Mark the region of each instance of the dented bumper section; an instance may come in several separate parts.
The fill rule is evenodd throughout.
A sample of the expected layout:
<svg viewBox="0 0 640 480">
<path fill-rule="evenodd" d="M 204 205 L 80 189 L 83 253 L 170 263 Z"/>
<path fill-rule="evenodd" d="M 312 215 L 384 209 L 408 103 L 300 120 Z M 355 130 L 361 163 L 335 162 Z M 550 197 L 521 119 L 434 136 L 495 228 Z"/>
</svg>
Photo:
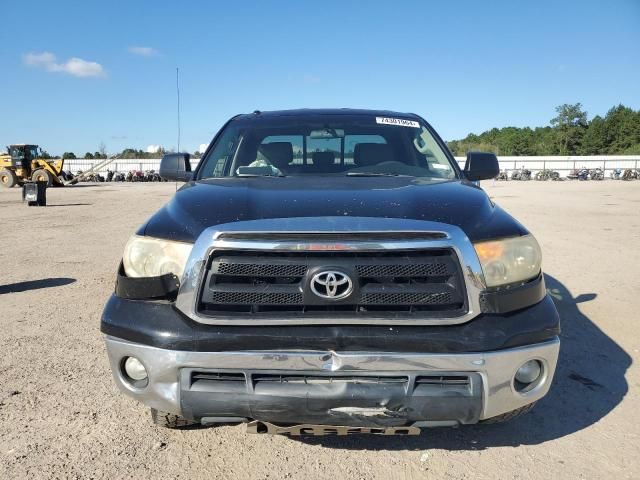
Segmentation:
<svg viewBox="0 0 640 480">
<path fill-rule="evenodd" d="M 349 428 L 374 428 L 378 432 L 387 432 L 386 428 L 421 427 L 473 423 L 520 408 L 543 397 L 548 391 L 556 366 L 559 349 L 558 337 L 541 343 L 496 351 L 473 353 L 420 353 L 305 351 L 242 351 L 212 352 L 167 350 L 105 336 L 106 345 L 116 383 L 122 391 L 151 407 L 207 423 L 224 423 L 225 419 L 262 422 L 255 429 L 268 433 L 277 427 L 339 425 L 349 434 Z M 541 363 L 543 372 L 537 384 L 525 391 L 517 391 L 513 377 L 520 366 L 533 358 Z M 138 388 L 128 381 L 122 371 L 123 359 L 130 356 L 138 358 L 146 368 L 149 380 L 144 387 Z"/>
</svg>

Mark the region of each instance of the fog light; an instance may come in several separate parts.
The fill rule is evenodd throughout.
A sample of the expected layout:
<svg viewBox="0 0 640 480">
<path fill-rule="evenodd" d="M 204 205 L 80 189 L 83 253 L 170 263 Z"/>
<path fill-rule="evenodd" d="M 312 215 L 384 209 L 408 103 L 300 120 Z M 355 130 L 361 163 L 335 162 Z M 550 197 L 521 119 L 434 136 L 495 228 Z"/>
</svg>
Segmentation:
<svg viewBox="0 0 640 480">
<path fill-rule="evenodd" d="M 124 363 L 124 370 L 127 376 L 132 380 L 137 381 L 141 381 L 147 379 L 147 372 L 144 366 L 137 358 L 133 357 L 127 357 Z"/>
<path fill-rule="evenodd" d="M 530 360 L 523 364 L 517 371 L 515 377 L 516 381 L 526 385 L 530 384 L 534 382 L 540 377 L 542 370 L 541 363 L 537 360 Z"/>
</svg>

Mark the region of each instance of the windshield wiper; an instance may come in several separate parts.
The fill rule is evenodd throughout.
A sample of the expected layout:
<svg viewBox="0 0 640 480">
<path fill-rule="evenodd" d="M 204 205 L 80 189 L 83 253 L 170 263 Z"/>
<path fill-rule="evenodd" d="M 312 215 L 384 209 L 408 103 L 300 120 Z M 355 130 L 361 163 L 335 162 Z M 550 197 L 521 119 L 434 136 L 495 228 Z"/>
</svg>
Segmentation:
<svg viewBox="0 0 640 480">
<path fill-rule="evenodd" d="M 376 177 L 374 176 L 396 177 L 409 177 L 410 175 L 401 174 L 395 173 L 391 173 L 369 172 L 347 172 L 346 175 L 349 176 Z"/>
<path fill-rule="evenodd" d="M 281 174 L 271 173 L 260 174 L 248 173 L 244 173 L 242 174 L 236 174 L 236 177 L 282 177 L 286 177 L 286 175 L 279 173 Z"/>
</svg>

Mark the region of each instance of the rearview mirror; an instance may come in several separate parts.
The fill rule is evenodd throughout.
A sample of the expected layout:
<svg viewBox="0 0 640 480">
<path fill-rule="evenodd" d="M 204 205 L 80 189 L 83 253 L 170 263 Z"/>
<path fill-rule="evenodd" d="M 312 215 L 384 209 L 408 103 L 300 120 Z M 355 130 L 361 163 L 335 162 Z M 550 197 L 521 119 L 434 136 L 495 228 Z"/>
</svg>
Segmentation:
<svg viewBox="0 0 640 480">
<path fill-rule="evenodd" d="M 160 163 L 159 174 L 163 179 L 171 181 L 187 181 L 191 180 L 192 176 L 190 160 L 190 155 L 187 153 L 173 153 L 164 155 Z"/>
<path fill-rule="evenodd" d="M 344 129 L 335 129 L 326 127 L 328 128 L 317 130 L 312 130 L 309 135 L 309 138 L 316 139 L 327 139 L 340 138 L 344 137 Z"/>
<path fill-rule="evenodd" d="M 464 169 L 464 173 L 466 178 L 471 181 L 475 181 L 495 178 L 499 173 L 499 165 L 498 160 L 495 154 L 486 152 L 468 152 Z"/>
</svg>

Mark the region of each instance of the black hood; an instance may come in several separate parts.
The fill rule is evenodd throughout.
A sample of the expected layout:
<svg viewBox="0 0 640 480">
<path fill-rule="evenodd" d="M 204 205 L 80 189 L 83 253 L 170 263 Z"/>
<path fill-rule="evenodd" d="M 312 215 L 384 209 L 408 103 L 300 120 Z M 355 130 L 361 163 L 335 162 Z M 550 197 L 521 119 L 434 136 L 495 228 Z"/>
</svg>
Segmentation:
<svg viewBox="0 0 640 480">
<path fill-rule="evenodd" d="M 150 236 L 167 239 L 194 242 L 205 228 L 220 224 L 253 220 L 305 217 L 364 217 L 435 221 L 460 227 L 472 241 L 527 234 L 526 229 L 491 201 L 483 190 L 466 181 L 433 181 L 410 177 L 274 177 L 224 178 L 186 183 L 165 206 L 152 216 L 139 232 Z"/>
</svg>

